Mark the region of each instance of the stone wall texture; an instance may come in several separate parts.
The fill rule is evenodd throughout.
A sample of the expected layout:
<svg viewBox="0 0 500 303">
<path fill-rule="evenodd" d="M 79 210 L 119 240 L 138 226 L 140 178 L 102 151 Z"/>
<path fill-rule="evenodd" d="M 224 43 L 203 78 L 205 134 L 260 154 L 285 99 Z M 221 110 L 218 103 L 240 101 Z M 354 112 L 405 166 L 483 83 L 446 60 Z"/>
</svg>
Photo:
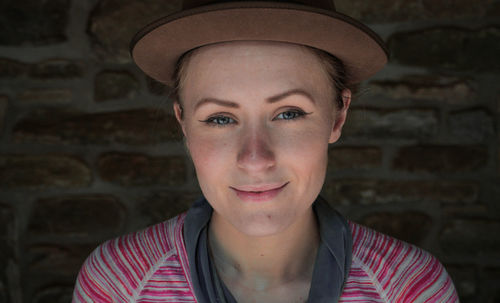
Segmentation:
<svg viewBox="0 0 500 303">
<path fill-rule="evenodd" d="M 45 0 L 3 1 L 0 5 L 0 221 L 0 302 L 69 302 L 78 270 L 88 254 L 105 240 L 164 220 L 186 210 L 200 193 L 192 164 L 186 153 L 181 133 L 172 114 L 167 88 L 147 77 L 132 63 L 128 53 L 129 40 L 142 24 L 180 8 L 180 0 Z M 462 302 L 500 302 L 500 42 L 500 0 L 467 1 L 463 0 L 337 0 L 338 10 L 365 22 L 383 37 L 391 53 L 390 63 L 376 76 L 362 84 L 351 109 L 342 139 L 330 149 L 328 174 L 322 194 L 348 218 L 424 248 L 438 257 L 453 278 Z"/>
</svg>

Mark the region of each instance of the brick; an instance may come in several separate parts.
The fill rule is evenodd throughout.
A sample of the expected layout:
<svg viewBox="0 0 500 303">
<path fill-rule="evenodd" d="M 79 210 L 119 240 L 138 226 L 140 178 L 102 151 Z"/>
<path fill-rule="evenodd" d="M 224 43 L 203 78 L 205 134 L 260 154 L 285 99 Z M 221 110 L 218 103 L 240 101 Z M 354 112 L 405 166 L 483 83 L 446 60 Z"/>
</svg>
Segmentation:
<svg viewBox="0 0 500 303">
<path fill-rule="evenodd" d="M 465 182 L 437 181 L 404 181 L 340 179 L 342 180 L 328 180 L 325 184 L 324 192 L 328 199 L 336 204 L 349 205 L 364 205 L 394 203 L 409 203 L 430 201 L 450 203 L 471 203 L 477 201 L 479 188 L 477 184 Z"/>
<path fill-rule="evenodd" d="M 397 154 L 393 162 L 394 169 L 416 172 L 443 173 L 465 172 L 478 170 L 485 166 L 488 161 L 488 151 L 485 147 L 479 146 L 410 146 L 406 147 L 402 147 Z"/>
<path fill-rule="evenodd" d="M 433 221 L 431 217 L 424 213 L 416 211 L 405 211 L 403 212 L 377 212 L 369 214 L 361 219 L 362 224 L 383 233 L 412 244 L 419 245 L 426 237 L 429 233 L 432 227 Z"/>
<path fill-rule="evenodd" d="M 65 33 L 68 22 L 68 16 L 70 5 L 70 0 L 48 0 L 44 1 L 28 0 L 22 1 L 7 1 L 2 3 L 2 13 L 0 16 L 0 23 L 3 29 L 0 32 L 0 45 L 7 46 L 22 46 L 28 44 L 37 46 L 64 42 L 67 38 Z"/>
<path fill-rule="evenodd" d="M 491 114 L 485 110 L 481 109 L 468 109 L 450 113 L 448 124 L 450 134 L 455 137 L 460 139 L 461 142 L 472 143 L 479 143 L 486 142 L 495 135 L 495 126 Z"/>
<path fill-rule="evenodd" d="M 380 167 L 382 163 L 382 152 L 380 148 L 372 147 L 343 147 L 345 146 L 338 147 L 334 147 L 329 149 L 329 156 L 328 160 L 329 165 L 329 169 L 333 171 L 339 169 L 368 169 L 373 168 Z"/>
<path fill-rule="evenodd" d="M 406 1 L 403 5 L 398 1 L 381 0 L 376 3 L 358 0 L 336 0 L 335 5 L 337 10 L 354 18 L 369 23 L 377 23 L 394 22 L 417 19 L 422 10 L 419 1 L 413 0 Z"/>
<path fill-rule="evenodd" d="M 480 290 L 480 296 L 476 297 L 476 301 L 472 302 L 477 302 L 479 297 L 480 302 L 493 302 L 495 303 L 500 302 L 500 290 L 498 286 L 500 283 L 500 269 L 497 264 L 497 266 L 489 266 L 485 267 L 483 271 L 480 274 L 480 282 L 479 286 Z"/>
<path fill-rule="evenodd" d="M 15 234 L 15 225 L 14 221 L 15 215 L 13 208 L 9 205 L 8 204 L 0 203 L 0 238 L 2 241 L 2 243 L 6 244 L 8 239 L 11 239 L 13 234 Z"/>
<path fill-rule="evenodd" d="M 28 265 L 26 269 L 29 276 L 37 274 L 42 275 L 55 275 L 67 277 L 72 279 L 76 279 L 76 276 L 81 266 L 90 253 L 97 247 L 98 243 L 86 244 L 70 244 L 66 245 L 55 243 L 56 244 L 45 243 L 28 246 L 24 250 Z"/>
<path fill-rule="evenodd" d="M 1 96 L 0 94 L 0 133 L 2 132 L 4 124 L 4 121 L 6 114 L 8 106 L 8 98 L 5 96 Z"/>
<path fill-rule="evenodd" d="M 497 114 L 500 114 L 500 94 L 497 94 L 496 101 L 496 110 Z"/>
<path fill-rule="evenodd" d="M 181 0 L 175 0 L 166 1 L 160 0 L 146 0 L 142 1 L 128 0 L 104 0 L 99 2 L 90 14 L 88 31 L 91 37 L 92 44 L 95 51 L 100 57 L 108 61 L 124 63 L 130 61 L 129 48 L 130 39 L 141 27 L 157 19 L 180 9 L 181 5 Z"/>
<path fill-rule="evenodd" d="M 29 71 L 30 65 L 17 61 L 5 58 L 0 58 L 0 79 L 3 78 L 7 79 L 16 78 L 26 75 Z"/>
<path fill-rule="evenodd" d="M 52 286 L 44 288 L 38 291 L 30 302 L 37 303 L 52 303 L 56 302 L 58 303 L 67 302 L 71 302 L 72 300 L 73 287 L 66 285 L 60 285 L 56 286 Z"/>
<path fill-rule="evenodd" d="M 453 281 L 458 293 L 461 300 L 468 299 L 477 298 L 477 285 L 476 281 L 477 271 L 474 266 L 471 265 L 455 264 L 451 265 L 446 265 L 445 267 Z"/>
<path fill-rule="evenodd" d="M 147 225 L 155 224 L 164 221 L 188 210 L 191 205 L 201 196 L 201 192 L 189 192 L 167 191 L 161 191 L 159 192 L 154 192 L 141 200 L 137 205 L 139 213 L 145 218 Z"/>
<path fill-rule="evenodd" d="M 134 97 L 137 93 L 139 89 L 139 83 L 132 74 L 125 72 L 107 71 L 103 71 L 96 75 L 94 86 L 94 101 L 100 102 L 117 99 L 130 99 Z"/>
<path fill-rule="evenodd" d="M 76 195 L 41 199 L 36 202 L 30 218 L 28 229 L 29 235 L 34 239 L 42 235 L 60 236 L 69 237 L 80 237 L 99 236 L 115 234 L 120 230 L 123 225 L 125 217 L 125 211 L 123 206 L 115 197 L 106 195 Z"/>
<path fill-rule="evenodd" d="M 393 62 L 413 66 L 419 66 L 434 69 L 466 71 L 496 71 L 500 70 L 500 63 L 497 59 L 497 54 L 500 53 L 500 28 L 496 27 L 488 27 L 474 30 L 451 27 L 438 27 L 412 32 L 402 32 L 394 34 L 389 38 L 387 43 L 391 53 Z"/>
<path fill-rule="evenodd" d="M 0 58 L 0 78 L 13 79 L 27 76 L 38 79 L 50 79 L 73 78 L 81 77 L 84 73 L 82 63 L 80 62 L 61 59 L 51 59 L 36 63 L 30 64 L 4 58 Z"/>
<path fill-rule="evenodd" d="M 493 1 L 487 0 L 479 0 L 471 6 L 469 1 L 461 0 L 426 0 L 422 1 L 414 0 L 399 0 L 395 1 L 385 0 L 373 1 L 351 0 L 336 0 L 335 4 L 338 11 L 368 23 L 386 23 L 406 21 L 426 20 L 435 19 L 455 19 L 487 16 L 494 6 Z"/>
<path fill-rule="evenodd" d="M 29 72 L 29 76 L 36 78 L 46 79 L 77 78 L 82 76 L 84 72 L 83 67 L 81 62 L 75 62 L 63 59 L 52 59 L 41 62 L 32 65 Z"/>
<path fill-rule="evenodd" d="M 494 9 L 495 5 L 494 1 L 488 0 L 477 0 L 472 6 L 469 1 L 465 0 L 423 0 L 422 4 L 425 10 L 431 14 L 436 18 L 444 19 L 445 18 L 452 18 L 456 19 L 461 18 L 478 18 L 491 15 L 492 9 Z"/>
<path fill-rule="evenodd" d="M 487 13 L 487 16 L 492 17 L 496 17 L 500 16 L 500 2 L 496 1 L 497 2 L 494 2 L 490 8 Z"/>
<path fill-rule="evenodd" d="M 155 95 L 163 96 L 164 95 L 168 95 L 169 91 L 167 86 L 163 84 L 148 76 L 146 76 L 146 81 L 149 92 Z"/>
<path fill-rule="evenodd" d="M 9 302 L 8 300 L 7 287 L 5 282 L 0 281 L 0 302 Z"/>
<path fill-rule="evenodd" d="M 500 222 L 492 220 L 482 219 L 454 219 L 456 220 L 451 220 L 446 224 L 441 232 L 440 239 L 441 246 L 444 252 L 450 255 L 466 255 L 470 257 L 475 256 L 480 256 L 489 255 L 500 256 L 500 238 L 495 235 L 500 234 Z"/>
<path fill-rule="evenodd" d="M 67 104 L 71 102 L 72 98 L 72 94 L 71 90 L 65 89 L 53 89 L 37 88 L 26 90 L 17 95 L 16 99 L 19 103 L 24 104 L 45 104 L 50 105 Z"/>
<path fill-rule="evenodd" d="M 0 218 L 1 222 L 0 227 L 0 238 L 3 244 L 10 244 L 10 240 L 15 233 L 15 221 L 14 223 L 15 215 L 14 210 L 9 204 L 0 203 Z"/>
<path fill-rule="evenodd" d="M 464 204 L 466 205 L 458 204 L 448 204 L 442 208 L 443 213 L 445 217 L 452 218 L 468 218 L 487 217 L 489 212 L 487 206 L 483 204 Z"/>
<path fill-rule="evenodd" d="M 343 135 L 344 139 L 356 138 L 371 139 L 391 139 L 396 140 L 419 139 L 423 139 L 431 137 L 436 134 L 438 127 L 438 118 L 435 110 L 429 109 L 363 109 L 353 108 L 348 115 L 346 124 L 343 130 Z"/>
<path fill-rule="evenodd" d="M 186 169 L 185 158 L 181 156 L 152 157 L 143 154 L 129 153 L 108 153 L 100 156 L 98 160 L 97 167 L 101 178 L 106 181 L 126 186 L 155 185 L 182 185 L 186 180 Z"/>
<path fill-rule="evenodd" d="M 453 105 L 457 104 L 476 103 L 476 94 L 470 83 L 467 79 L 452 77 L 448 77 L 429 75 L 410 75 L 397 80 L 378 80 L 370 82 L 368 89 L 371 94 L 381 94 L 396 100 L 422 100 L 437 101 Z"/>
<path fill-rule="evenodd" d="M 0 240 L 2 244 L 0 247 L 0 302 L 7 302 L 8 294 L 8 287 L 9 283 L 8 270 L 7 270 L 9 262 L 15 261 L 14 250 L 14 244 L 13 239 L 17 232 L 15 228 L 15 217 L 14 209 L 10 206 L 4 203 L 0 203 Z"/>
<path fill-rule="evenodd" d="M 34 189 L 39 188 L 56 187 L 63 188 L 84 187 L 90 184 L 92 177 L 90 170 L 81 160 L 71 156 L 61 155 L 0 155 L 0 188 L 11 188 L 15 189 L 22 188 Z"/>
<path fill-rule="evenodd" d="M 74 113 L 50 111 L 39 111 L 33 113 L 15 125 L 13 133 L 16 141 L 21 142 L 30 141 L 48 143 L 103 144 L 120 143 L 132 145 L 155 144 L 182 139 L 180 128 L 174 116 L 169 114 L 165 110 L 144 108 L 112 112 L 90 113 Z"/>
</svg>

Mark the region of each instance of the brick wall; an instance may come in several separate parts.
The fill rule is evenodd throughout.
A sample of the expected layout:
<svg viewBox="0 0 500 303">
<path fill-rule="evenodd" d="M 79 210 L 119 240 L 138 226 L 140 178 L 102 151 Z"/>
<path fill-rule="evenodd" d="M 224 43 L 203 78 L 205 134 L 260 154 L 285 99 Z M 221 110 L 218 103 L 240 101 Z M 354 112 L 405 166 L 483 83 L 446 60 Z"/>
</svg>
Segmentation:
<svg viewBox="0 0 500 303">
<path fill-rule="evenodd" d="M 0 17 L 0 215 L 0 302 L 69 302 L 77 271 L 90 251 L 102 241 L 163 220 L 185 210 L 199 193 L 192 165 L 185 154 L 181 136 L 162 86 L 146 77 L 130 62 L 127 45 L 133 33 L 150 19 L 179 8 L 179 1 L 169 0 L 72 0 L 27 0 L 2 2 Z M 425 248 L 440 258 L 453 277 L 463 302 L 500 302 L 500 171 L 499 135 L 500 107 L 500 0 L 382 0 L 378 1 L 338 0 L 338 10 L 366 22 L 385 39 L 392 54 L 391 62 L 381 73 L 363 85 L 353 105 L 341 142 L 331 147 L 329 171 L 323 194 L 349 218 Z"/>
</svg>

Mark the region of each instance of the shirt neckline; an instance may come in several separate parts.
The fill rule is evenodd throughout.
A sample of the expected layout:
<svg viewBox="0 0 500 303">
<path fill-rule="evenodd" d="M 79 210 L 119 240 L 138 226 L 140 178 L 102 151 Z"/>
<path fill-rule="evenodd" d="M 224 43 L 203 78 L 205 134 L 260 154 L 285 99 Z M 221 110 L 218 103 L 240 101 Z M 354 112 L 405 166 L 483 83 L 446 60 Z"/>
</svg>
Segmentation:
<svg viewBox="0 0 500 303">
<path fill-rule="evenodd" d="M 318 196 L 313 205 L 313 210 L 317 218 L 321 239 L 314 266 L 309 295 L 307 302 L 337 302 L 340 297 L 351 266 L 352 250 L 352 239 L 348 223 L 336 210 L 332 209 L 322 197 Z M 183 235 L 187 254 L 194 294 L 199 303 L 210 303 L 215 302 L 236 303 L 235 299 L 216 273 L 215 268 L 208 252 L 207 237 L 207 229 L 213 210 L 207 200 L 203 197 L 196 201 L 188 211 L 184 223 Z"/>
</svg>

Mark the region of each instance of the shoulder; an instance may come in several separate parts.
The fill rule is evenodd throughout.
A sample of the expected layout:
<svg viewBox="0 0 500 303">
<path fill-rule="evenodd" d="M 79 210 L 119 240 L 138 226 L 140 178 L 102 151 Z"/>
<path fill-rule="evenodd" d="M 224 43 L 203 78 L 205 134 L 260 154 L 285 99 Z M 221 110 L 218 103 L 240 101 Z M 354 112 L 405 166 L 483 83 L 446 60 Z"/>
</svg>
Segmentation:
<svg viewBox="0 0 500 303">
<path fill-rule="evenodd" d="M 387 302 L 458 302 L 458 298 L 451 279 L 442 265 L 437 259 L 429 253 L 415 246 L 349 221 L 353 241 L 352 256 L 352 267 L 354 271 L 359 270 L 363 272 L 365 278 L 369 279 L 382 299 Z"/>
<path fill-rule="evenodd" d="M 105 242 L 99 246 L 92 252 L 84 263 L 79 273 L 73 296 L 73 302 L 102 302 L 127 301 L 134 296 L 148 277 L 152 275 L 152 271 L 159 267 L 159 263 L 168 261 L 172 262 L 171 257 L 178 259 L 177 247 L 182 239 L 182 230 L 185 214 L 181 214 L 171 219 L 149 227 L 143 230 L 119 237 Z"/>
</svg>

